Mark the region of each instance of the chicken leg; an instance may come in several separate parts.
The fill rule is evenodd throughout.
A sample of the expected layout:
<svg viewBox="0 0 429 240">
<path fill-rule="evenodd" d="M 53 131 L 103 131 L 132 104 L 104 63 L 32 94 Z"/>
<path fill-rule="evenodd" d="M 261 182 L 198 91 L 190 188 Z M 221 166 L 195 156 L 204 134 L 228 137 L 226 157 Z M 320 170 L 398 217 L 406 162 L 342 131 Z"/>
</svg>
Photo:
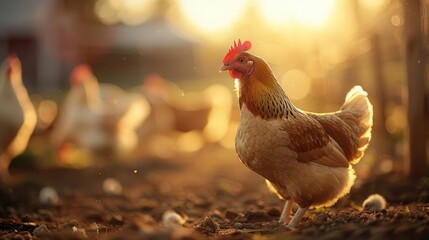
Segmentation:
<svg viewBox="0 0 429 240">
<path fill-rule="evenodd" d="M 306 212 L 309 208 L 310 207 L 304 207 L 306 208 L 299 207 L 299 208 L 287 226 L 287 227 L 291 229 L 295 228 L 296 224 L 300 221 Z"/>
<path fill-rule="evenodd" d="M 291 210 L 294 203 L 292 200 L 286 200 L 284 207 L 279 220 L 279 223 L 286 225 L 291 219 L 290 220 Z"/>
<path fill-rule="evenodd" d="M 8 169 L 9 166 L 11 161 L 11 158 L 8 153 L 3 153 L 3 155 L 0 155 L 0 184 L 8 182 L 10 179 L 10 175 Z"/>
</svg>

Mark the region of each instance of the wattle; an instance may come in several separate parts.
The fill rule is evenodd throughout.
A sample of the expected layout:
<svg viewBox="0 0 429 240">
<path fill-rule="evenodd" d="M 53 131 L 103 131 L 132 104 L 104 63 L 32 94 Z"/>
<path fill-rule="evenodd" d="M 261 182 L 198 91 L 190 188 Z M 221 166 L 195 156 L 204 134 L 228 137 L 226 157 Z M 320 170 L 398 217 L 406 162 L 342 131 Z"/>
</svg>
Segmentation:
<svg viewBox="0 0 429 240">
<path fill-rule="evenodd" d="M 229 75 L 233 78 L 241 78 L 243 75 L 244 74 L 240 72 L 235 70 L 229 70 Z"/>
</svg>

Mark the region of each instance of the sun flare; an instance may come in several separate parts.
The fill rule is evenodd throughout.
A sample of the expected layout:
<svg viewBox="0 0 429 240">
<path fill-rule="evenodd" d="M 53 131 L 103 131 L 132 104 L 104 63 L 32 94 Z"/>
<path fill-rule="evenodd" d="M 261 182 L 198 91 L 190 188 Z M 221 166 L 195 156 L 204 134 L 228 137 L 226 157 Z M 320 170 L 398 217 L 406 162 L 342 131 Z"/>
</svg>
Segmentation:
<svg viewBox="0 0 429 240">
<path fill-rule="evenodd" d="M 209 1 L 187 0 L 179 0 L 178 5 L 180 10 L 188 21 L 195 27 L 199 30 L 206 33 L 217 33 L 224 30 L 226 28 L 232 27 L 237 20 L 241 17 L 246 1 L 242 0 L 229 1 L 227 0 Z"/>
<path fill-rule="evenodd" d="M 332 12 L 335 4 L 335 0 L 303 0 L 299 1 L 289 0 L 270 0 L 272 1 L 259 0 L 258 2 L 261 13 L 264 18 L 272 25 L 276 27 L 290 23 L 294 22 L 304 24 L 313 27 L 319 27 L 323 25 L 328 19 Z"/>
</svg>

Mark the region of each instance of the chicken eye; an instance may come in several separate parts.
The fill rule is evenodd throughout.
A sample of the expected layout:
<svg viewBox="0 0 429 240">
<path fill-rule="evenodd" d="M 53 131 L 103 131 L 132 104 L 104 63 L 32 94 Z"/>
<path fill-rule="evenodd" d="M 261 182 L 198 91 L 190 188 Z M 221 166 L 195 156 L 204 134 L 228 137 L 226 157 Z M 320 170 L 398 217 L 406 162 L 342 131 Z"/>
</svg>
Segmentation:
<svg viewBox="0 0 429 240">
<path fill-rule="evenodd" d="M 243 58 L 241 58 L 240 61 L 242 63 L 246 60 Z"/>
</svg>

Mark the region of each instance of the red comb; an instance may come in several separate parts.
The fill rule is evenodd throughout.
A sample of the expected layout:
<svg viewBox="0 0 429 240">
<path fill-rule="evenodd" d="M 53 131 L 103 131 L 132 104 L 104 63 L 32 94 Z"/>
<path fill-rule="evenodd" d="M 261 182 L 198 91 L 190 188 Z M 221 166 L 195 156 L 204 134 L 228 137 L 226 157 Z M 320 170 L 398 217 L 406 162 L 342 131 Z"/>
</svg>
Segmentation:
<svg viewBox="0 0 429 240">
<path fill-rule="evenodd" d="M 88 76 L 91 76 L 91 67 L 85 64 L 81 64 L 81 65 L 76 66 L 72 71 L 70 80 L 73 86 L 74 85 L 78 85 L 84 81 Z"/>
<path fill-rule="evenodd" d="M 223 62 L 224 64 L 233 59 L 235 55 L 239 52 L 246 51 L 250 49 L 252 44 L 251 43 L 250 41 L 246 41 L 242 44 L 240 39 L 239 38 L 238 43 L 238 45 L 236 41 L 234 41 L 234 46 L 232 46 L 224 58 Z"/>
</svg>

